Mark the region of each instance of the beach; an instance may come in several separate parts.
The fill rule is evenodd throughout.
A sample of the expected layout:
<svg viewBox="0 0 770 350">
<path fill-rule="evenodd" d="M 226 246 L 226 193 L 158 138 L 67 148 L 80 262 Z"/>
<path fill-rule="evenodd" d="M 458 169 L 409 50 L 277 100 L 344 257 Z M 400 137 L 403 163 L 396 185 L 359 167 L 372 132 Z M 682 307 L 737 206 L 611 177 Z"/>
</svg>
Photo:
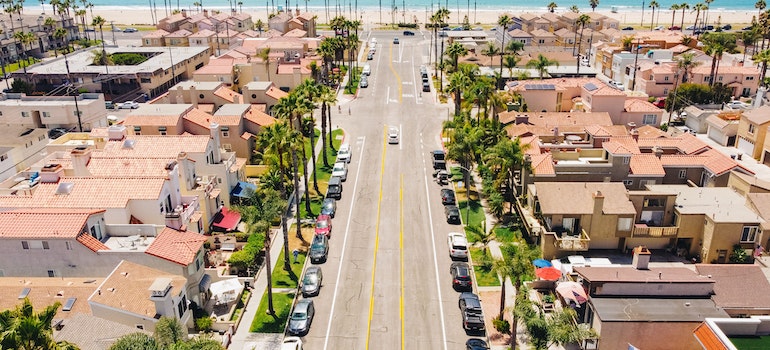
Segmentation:
<svg viewBox="0 0 770 350">
<path fill-rule="evenodd" d="M 93 10 L 94 14 L 104 17 L 108 23 L 112 21 L 117 25 L 126 26 L 132 26 L 152 25 L 149 9 L 120 9 L 109 7 L 100 9 L 97 5 Z M 732 24 L 735 30 L 751 23 L 752 17 L 757 15 L 757 11 L 727 10 L 711 10 L 708 16 L 708 24 L 715 24 L 718 20 L 721 25 Z M 450 8 L 449 25 L 455 25 L 460 23 L 467 14 L 472 25 L 491 25 L 497 22 L 501 12 L 489 10 L 468 11 L 461 7 L 459 12 Z M 392 20 L 390 9 L 383 9 L 381 16 L 378 8 L 364 8 L 359 10 L 358 16 L 365 25 L 375 27 L 381 23 L 379 18 L 386 24 Z M 609 10 L 597 10 L 596 12 L 619 20 L 622 26 L 630 25 L 637 26 L 642 22 L 642 11 L 626 10 L 613 13 Z M 395 17 L 396 21 L 417 22 L 421 24 L 426 23 L 431 14 L 428 9 L 421 11 L 399 11 Z M 671 25 L 672 15 L 670 10 L 663 10 L 655 12 L 656 24 L 666 27 Z M 267 14 L 265 9 L 249 8 L 244 8 L 242 12 L 251 14 L 254 22 L 261 20 L 267 24 Z M 692 25 L 697 14 L 685 10 L 685 17 L 684 26 Z M 315 11 L 311 8 L 309 12 L 318 17 L 318 23 L 327 23 L 325 11 Z M 649 27 L 652 13 L 649 9 L 644 9 L 644 26 Z M 513 16 L 525 12 L 536 14 L 542 14 L 546 11 L 508 11 L 503 13 Z M 682 10 L 676 12 L 675 26 L 680 26 Z M 165 12 L 160 8 L 157 12 L 159 18 L 165 17 Z M 556 10 L 556 14 L 563 13 L 568 9 Z M 330 12 L 330 18 L 334 16 L 333 8 Z"/>
</svg>

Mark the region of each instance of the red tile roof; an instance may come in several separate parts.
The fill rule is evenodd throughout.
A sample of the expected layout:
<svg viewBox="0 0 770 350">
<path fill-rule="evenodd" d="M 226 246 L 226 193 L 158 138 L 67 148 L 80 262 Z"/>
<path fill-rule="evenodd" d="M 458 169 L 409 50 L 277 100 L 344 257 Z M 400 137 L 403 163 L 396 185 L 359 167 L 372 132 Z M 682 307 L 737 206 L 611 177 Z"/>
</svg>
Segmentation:
<svg viewBox="0 0 770 350">
<path fill-rule="evenodd" d="M 77 241 L 79 242 L 94 252 L 102 250 L 110 250 L 110 248 L 92 236 L 86 233 L 83 233 L 77 237 Z"/>
<path fill-rule="evenodd" d="M 699 342 L 702 346 L 704 350 L 728 350 L 729 348 L 721 341 L 710 327 L 704 322 L 699 325 L 694 331 L 694 335 Z"/>
<path fill-rule="evenodd" d="M 0 238 L 17 238 L 58 239 L 75 238 L 85 230 L 86 221 L 91 215 L 104 212 L 104 210 L 64 209 L 21 209 L 12 211 L 0 212 Z"/>
<path fill-rule="evenodd" d="M 665 171 L 660 160 L 655 155 L 649 154 L 635 154 L 631 156 L 630 163 L 630 171 L 632 175 L 643 176 L 665 176 Z"/>
<path fill-rule="evenodd" d="M 639 149 L 651 149 L 656 146 L 658 146 L 664 149 L 677 149 L 680 153 L 687 154 L 693 154 L 709 148 L 707 144 L 700 140 L 696 137 L 687 133 L 674 137 L 662 138 L 656 137 L 652 138 L 644 137 L 639 137 L 638 143 Z"/>
<path fill-rule="evenodd" d="M 228 88 L 224 86 L 221 86 L 221 87 L 216 90 L 215 90 L 213 94 L 217 96 L 226 100 L 231 103 L 235 102 L 235 100 L 236 96 L 240 97 L 240 94 L 239 94 Z"/>
<path fill-rule="evenodd" d="M 555 175 L 556 173 L 554 168 L 552 155 L 548 153 L 544 154 L 535 154 L 531 155 L 531 166 L 533 170 L 533 174 L 540 176 L 551 175 Z"/>
<path fill-rule="evenodd" d="M 126 208 L 130 200 L 157 200 L 166 181 L 164 178 L 127 178 L 117 181 L 113 178 L 87 178 L 83 177 L 62 178 L 59 183 L 39 183 L 31 195 L 10 195 L 0 196 L 0 208 L 50 208 L 95 209 Z M 73 184 L 70 194 L 57 194 L 58 184 L 68 182 Z M 168 136 L 160 136 L 164 138 Z"/>
<path fill-rule="evenodd" d="M 608 141 L 604 142 L 602 146 L 606 150 L 610 153 L 615 154 L 640 154 L 641 152 L 636 142 L 637 141 L 630 137 L 613 137 Z"/>
<path fill-rule="evenodd" d="M 624 110 L 627 112 L 643 112 L 658 113 L 662 113 L 663 110 L 654 105 L 650 102 L 638 99 L 627 99 L 624 104 Z"/>
<path fill-rule="evenodd" d="M 734 169 L 739 168 L 745 172 L 752 174 L 755 174 L 750 170 L 745 168 L 729 157 L 716 150 L 711 149 L 698 155 L 662 155 L 660 160 L 664 167 L 670 166 L 671 167 L 703 167 L 718 176 Z"/>
<path fill-rule="evenodd" d="M 166 227 L 155 239 L 151 245 L 146 249 L 145 253 L 185 266 L 189 265 L 194 261 L 204 242 L 208 239 L 204 236 L 196 233 L 184 231 L 179 231 Z"/>
<path fill-rule="evenodd" d="M 271 125 L 276 122 L 276 118 L 273 117 L 261 111 L 253 105 L 252 106 L 244 117 L 247 121 L 251 122 L 260 126 L 266 126 Z"/>
</svg>

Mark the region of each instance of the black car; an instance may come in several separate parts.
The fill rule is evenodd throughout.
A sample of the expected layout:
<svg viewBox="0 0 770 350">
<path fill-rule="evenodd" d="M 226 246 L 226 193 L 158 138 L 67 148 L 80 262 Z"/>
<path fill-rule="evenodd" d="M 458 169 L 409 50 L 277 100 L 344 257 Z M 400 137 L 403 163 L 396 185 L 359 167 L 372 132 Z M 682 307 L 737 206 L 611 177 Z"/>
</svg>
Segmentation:
<svg viewBox="0 0 770 350">
<path fill-rule="evenodd" d="M 432 156 L 433 164 L 433 169 L 436 170 L 445 170 L 446 168 L 446 161 L 445 157 L 446 155 L 444 151 L 442 150 L 435 150 L 431 152 Z"/>
<path fill-rule="evenodd" d="M 744 31 L 752 30 L 753 28 L 753 26 L 748 26 L 741 29 Z"/>
<path fill-rule="evenodd" d="M 48 133 L 49 139 L 56 139 L 62 136 L 71 130 L 67 128 L 52 128 L 54 129 L 50 129 Z"/>
<path fill-rule="evenodd" d="M 322 234 L 315 234 L 310 248 L 309 255 L 312 263 L 318 263 L 326 261 L 329 248 L 328 239 L 326 235 Z"/>
<path fill-rule="evenodd" d="M 634 30 L 634 28 L 629 26 L 627 27 L 622 28 L 623 31 L 627 31 Z"/>
<path fill-rule="evenodd" d="M 430 92 L 430 83 L 428 82 L 423 82 L 422 87 L 422 91 L 425 92 Z"/>
<path fill-rule="evenodd" d="M 467 341 L 466 342 L 466 350 L 489 350 L 490 348 L 486 342 L 484 340 L 476 338 L 472 338 Z"/>
<path fill-rule="evenodd" d="M 462 313 L 468 310 L 481 312 L 482 310 L 479 298 L 477 295 L 471 292 L 462 292 L 459 297 L 458 305 Z"/>
<path fill-rule="evenodd" d="M 725 30 L 730 30 L 732 29 L 732 25 L 731 24 L 727 24 L 723 26 L 722 29 Z"/>
<path fill-rule="evenodd" d="M 470 268 L 468 264 L 463 262 L 453 262 L 450 267 L 450 273 L 452 277 L 452 284 L 454 289 L 460 291 L 458 290 L 472 291 L 472 279 L 470 273 Z"/>
<path fill-rule="evenodd" d="M 321 210 L 320 214 L 323 215 L 328 215 L 332 218 L 334 218 L 336 213 L 337 203 L 336 205 L 336 200 L 332 198 L 325 198 L 321 206 Z"/>
<path fill-rule="evenodd" d="M 447 223 L 454 224 L 460 224 L 460 212 L 458 207 L 454 205 L 447 205 L 443 208 L 445 208 L 445 213 L 447 221 Z"/>
<path fill-rule="evenodd" d="M 444 205 L 451 205 L 455 204 L 455 194 L 453 190 L 452 189 L 448 189 L 444 188 L 446 189 L 441 189 L 441 193 L 442 203 Z"/>
<path fill-rule="evenodd" d="M 403 30 L 403 35 L 406 36 L 413 36 L 416 34 L 412 31 L 406 30 L 404 32 Z"/>
</svg>

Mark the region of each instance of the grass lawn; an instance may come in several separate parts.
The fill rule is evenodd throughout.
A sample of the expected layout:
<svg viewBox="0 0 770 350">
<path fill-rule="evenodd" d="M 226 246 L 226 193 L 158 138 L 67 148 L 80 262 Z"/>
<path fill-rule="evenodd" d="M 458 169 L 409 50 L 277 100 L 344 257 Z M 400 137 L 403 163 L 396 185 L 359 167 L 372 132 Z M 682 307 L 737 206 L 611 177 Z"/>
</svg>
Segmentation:
<svg viewBox="0 0 770 350">
<path fill-rule="evenodd" d="M 296 288 L 298 285 L 298 281 L 301 276 L 306 254 L 307 253 L 301 252 L 298 257 L 298 262 L 293 262 L 293 256 L 290 256 L 291 265 L 292 271 L 288 272 L 283 269 L 284 263 L 284 254 L 282 249 L 281 253 L 277 261 L 276 266 L 273 267 L 272 280 L 272 284 L 274 288 Z"/>
<path fill-rule="evenodd" d="M 496 227 L 494 233 L 495 231 L 496 240 L 503 243 L 514 242 L 516 238 L 521 237 L 521 232 L 517 229 L 510 228 L 506 227 Z"/>
<path fill-rule="evenodd" d="M 458 206 L 460 210 L 461 218 L 465 224 L 466 218 L 468 218 L 467 223 L 469 225 L 480 225 L 485 220 L 485 216 L 480 202 L 475 200 L 470 201 L 470 213 L 468 213 L 468 200 L 463 200 L 458 202 Z"/>
<path fill-rule="evenodd" d="M 267 333 L 283 333 L 291 309 L 295 294 L 293 293 L 273 293 L 273 303 L 275 316 L 267 314 L 268 302 L 267 298 L 268 294 L 266 292 L 262 298 L 260 304 L 250 328 L 250 332 Z"/>
<path fill-rule="evenodd" d="M 470 247 L 471 258 L 474 263 L 473 267 L 475 272 L 476 282 L 478 286 L 499 286 L 500 284 L 499 278 L 493 273 L 489 270 L 481 266 L 477 266 L 483 259 L 483 252 L 481 248 Z"/>
<path fill-rule="evenodd" d="M 311 198 L 310 205 L 313 216 L 308 215 L 305 206 L 304 195 L 300 204 L 300 218 L 315 218 L 320 212 L 320 208 L 324 198 L 320 195 L 316 194 L 314 190 L 312 190 L 312 185 L 310 185 L 311 189 L 310 198 Z M 323 194 L 326 187 L 326 182 L 322 183 L 319 182 L 319 188 Z"/>
<path fill-rule="evenodd" d="M 317 176 L 319 183 L 319 188 L 321 182 L 326 182 L 330 177 L 333 164 L 336 160 L 336 156 L 337 152 L 330 149 L 327 144 L 327 152 L 326 157 L 329 167 L 324 166 L 322 155 L 319 154 L 316 164 L 317 172 Z M 336 129 L 332 131 L 332 139 L 333 145 L 335 150 L 338 149 L 342 142 L 342 140 L 336 138 L 344 133 L 341 129 Z"/>
<path fill-rule="evenodd" d="M 305 154 L 307 155 L 309 164 L 312 159 L 312 155 L 311 154 L 312 150 L 312 146 L 310 143 L 310 139 L 311 138 L 307 137 L 304 142 Z M 320 131 L 316 129 L 314 129 L 314 137 L 313 141 L 318 141 L 320 133 Z M 298 159 L 301 159 L 301 154 L 298 154 Z"/>
</svg>

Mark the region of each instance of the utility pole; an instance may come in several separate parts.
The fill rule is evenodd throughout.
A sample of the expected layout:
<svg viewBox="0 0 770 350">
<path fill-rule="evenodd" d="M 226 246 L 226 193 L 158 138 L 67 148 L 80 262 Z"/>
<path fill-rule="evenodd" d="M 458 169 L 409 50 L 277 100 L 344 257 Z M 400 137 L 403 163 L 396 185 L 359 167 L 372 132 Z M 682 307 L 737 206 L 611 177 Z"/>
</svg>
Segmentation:
<svg viewBox="0 0 770 350">
<path fill-rule="evenodd" d="M 643 46 L 639 44 L 638 38 L 637 41 L 637 46 L 635 58 L 634 63 L 633 79 L 632 80 L 631 91 L 634 91 L 637 74 L 638 67 L 637 62 L 638 64 L 638 59 L 639 51 L 642 47 Z"/>
<path fill-rule="evenodd" d="M 79 132 L 83 132 L 82 122 L 81 117 L 81 112 L 79 111 L 78 100 L 78 96 L 77 89 L 75 89 L 75 94 L 73 95 L 75 107 L 76 111 L 75 112 L 77 118 L 78 124 L 78 128 Z M 67 52 L 63 53 L 65 62 L 65 68 L 66 68 L 68 84 L 70 84 L 70 88 L 74 88 L 74 84 L 72 84 L 72 80 L 70 76 L 70 72 L 68 63 Z"/>
</svg>

